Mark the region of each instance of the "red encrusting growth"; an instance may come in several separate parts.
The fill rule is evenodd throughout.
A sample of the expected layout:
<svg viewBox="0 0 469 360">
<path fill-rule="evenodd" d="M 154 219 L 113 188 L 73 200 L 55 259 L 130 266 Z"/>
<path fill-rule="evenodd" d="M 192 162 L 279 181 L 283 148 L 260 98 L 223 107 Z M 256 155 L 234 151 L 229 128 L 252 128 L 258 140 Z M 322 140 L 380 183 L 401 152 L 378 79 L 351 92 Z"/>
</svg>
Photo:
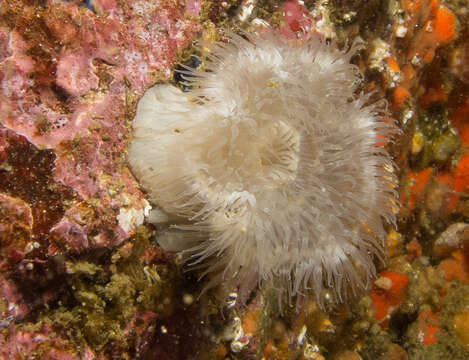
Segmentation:
<svg viewBox="0 0 469 360">
<path fill-rule="evenodd" d="M 459 192 L 466 192 L 469 188 L 469 152 L 460 159 L 456 168 L 453 173 L 454 175 L 454 189 Z"/>
<path fill-rule="evenodd" d="M 392 106 L 393 110 L 397 110 L 403 107 L 404 103 L 408 99 L 410 95 L 409 91 L 406 88 L 399 86 L 393 90 L 392 99 Z"/>
<path fill-rule="evenodd" d="M 391 57 L 390 57 L 386 59 L 388 66 L 391 71 L 395 72 L 399 72 L 400 70 L 398 63 L 397 63 L 395 58 Z"/>
<path fill-rule="evenodd" d="M 372 289 L 370 294 L 375 311 L 375 318 L 384 329 L 388 326 L 390 315 L 396 311 L 405 299 L 409 280 L 405 274 L 386 270 L 378 274 L 378 280 L 381 278 L 386 278 L 391 280 L 391 287 L 388 289 L 384 289 L 375 284 Z"/>
<path fill-rule="evenodd" d="M 465 284 L 469 284 L 469 242 L 466 240 L 462 246 L 458 249 L 452 252 L 450 257 L 445 259 L 438 265 L 438 269 L 443 270 L 446 281 L 457 281 Z"/>
<path fill-rule="evenodd" d="M 436 12 L 434 21 L 433 25 L 437 42 L 441 44 L 446 44 L 450 42 L 454 39 L 456 35 L 454 25 L 455 27 L 455 19 L 453 14 L 450 10 L 445 7 L 440 7 Z"/>
<path fill-rule="evenodd" d="M 406 246 L 407 254 L 407 258 L 410 262 L 411 261 L 418 259 L 421 255 L 422 257 L 422 249 L 417 239 L 414 238 L 414 239 L 409 242 Z"/>
<path fill-rule="evenodd" d="M 415 208 L 418 203 L 422 200 L 425 193 L 426 187 L 428 185 L 432 172 L 432 168 L 427 168 L 416 172 L 412 172 L 408 174 L 406 180 L 405 185 L 400 194 L 400 202 L 407 205 L 408 209 L 411 210 Z"/>
<path fill-rule="evenodd" d="M 406 29 L 404 35 L 395 35 L 399 37 L 413 38 L 411 44 L 407 49 L 404 59 L 399 58 L 394 55 L 386 59 L 388 69 L 393 73 L 401 73 L 401 78 L 397 80 L 391 95 L 392 110 L 396 111 L 401 110 L 404 106 L 406 101 L 414 91 L 416 83 L 416 71 L 423 66 L 431 64 L 435 58 L 436 50 L 441 46 L 447 45 L 456 38 L 456 33 L 457 26 L 454 14 L 447 8 L 440 5 L 438 0 L 406 0 L 402 5 L 406 15 L 404 24 L 395 25 Z M 426 107 L 431 105 L 436 102 L 442 102 L 446 100 L 446 94 L 442 87 L 428 88 L 426 92 L 420 99 L 421 106 Z"/>
<path fill-rule="evenodd" d="M 435 87 L 431 87 L 427 88 L 425 93 L 420 97 L 419 102 L 422 107 L 425 108 L 435 104 L 442 103 L 447 100 L 446 95 L 446 94 L 441 84 L 439 84 Z"/>
<path fill-rule="evenodd" d="M 308 33 L 312 26 L 312 19 L 304 5 L 301 4 L 297 1 L 288 1 L 282 4 L 281 9 L 284 23 L 280 29 L 281 33 L 287 38 L 292 38 L 296 37 L 299 32 Z"/>
<path fill-rule="evenodd" d="M 419 328 L 419 332 L 418 337 L 421 344 L 426 346 L 434 344 L 438 339 L 438 335 L 441 329 L 438 325 L 438 315 L 432 311 L 422 311 L 418 317 L 417 323 Z"/>
</svg>

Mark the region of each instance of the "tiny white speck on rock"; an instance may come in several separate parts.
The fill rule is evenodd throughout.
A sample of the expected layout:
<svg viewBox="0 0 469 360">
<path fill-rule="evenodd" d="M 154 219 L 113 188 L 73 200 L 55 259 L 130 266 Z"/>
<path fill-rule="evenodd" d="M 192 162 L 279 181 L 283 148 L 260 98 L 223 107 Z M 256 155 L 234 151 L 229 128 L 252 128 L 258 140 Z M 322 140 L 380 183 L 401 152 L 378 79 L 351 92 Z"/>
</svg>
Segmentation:
<svg viewBox="0 0 469 360">
<path fill-rule="evenodd" d="M 342 51 L 313 37 L 290 41 L 269 29 L 260 34 L 230 35 L 228 41 L 204 45 L 205 71 L 188 68 L 183 72 L 189 91 L 184 93 L 172 85 L 158 85 L 148 90 L 139 103 L 134 123 L 134 136 L 129 149 L 129 164 L 160 215 L 153 218 L 168 221 L 170 228 L 157 239 L 166 250 L 181 251 L 188 264 L 206 265 L 206 273 L 212 273 L 208 287 L 223 281 L 233 286 L 249 287 L 268 282 L 289 298 L 312 290 L 321 304 L 325 290 L 329 288 L 334 300 L 339 301 L 350 291 L 367 288 L 375 274 L 374 257 L 384 257 L 385 223 L 395 224 L 396 180 L 393 163 L 384 145 L 397 130 L 395 122 L 387 116 L 385 101 L 370 104 L 369 96 L 356 93 L 363 74 L 349 61 L 358 48 L 355 44 L 349 51 Z"/>
</svg>

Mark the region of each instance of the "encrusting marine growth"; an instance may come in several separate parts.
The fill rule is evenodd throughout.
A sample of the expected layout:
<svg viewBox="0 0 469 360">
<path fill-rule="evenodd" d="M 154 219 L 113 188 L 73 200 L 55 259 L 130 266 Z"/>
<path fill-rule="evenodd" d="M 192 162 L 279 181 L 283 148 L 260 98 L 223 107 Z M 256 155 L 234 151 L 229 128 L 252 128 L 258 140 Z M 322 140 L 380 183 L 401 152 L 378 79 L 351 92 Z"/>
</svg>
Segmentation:
<svg viewBox="0 0 469 360">
<path fill-rule="evenodd" d="M 349 289 L 365 288 L 375 273 L 374 256 L 382 257 L 385 235 L 384 222 L 395 224 L 396 182 L 393 163 L 383 144 L 397 131 L 393 120 L 388 118 L 384 101 L 369 105 L 369 96 L 355 93 L 362 79 L 361 71 L 349 61 L 357 49 L 342 51 L 317 39 L 287 40 L 268 29 L 259 34 L 230 35 L 227 42 L 218 42 L 207 49 L 205 71 L 188 68 L 184 73 L 190 90 L 185 93 L 170 85 L 157 85 L 149 89 L 139 103 L 134 123 L 134 136 L 129 149 L 129 164 L 152 202 L 162 209 L 153 222 L 169 222 L 172 226 L 159 240 L 165 249 L 183 251 L 191 264 L 201 264 L 211 276 L 211 284 L 226 281 L 234 286 L 251 286 L 268 281 L 289 299 L 311 288 L 320 302 L 324 288 L 329 288 L 339 302 Z"/>
</svg>

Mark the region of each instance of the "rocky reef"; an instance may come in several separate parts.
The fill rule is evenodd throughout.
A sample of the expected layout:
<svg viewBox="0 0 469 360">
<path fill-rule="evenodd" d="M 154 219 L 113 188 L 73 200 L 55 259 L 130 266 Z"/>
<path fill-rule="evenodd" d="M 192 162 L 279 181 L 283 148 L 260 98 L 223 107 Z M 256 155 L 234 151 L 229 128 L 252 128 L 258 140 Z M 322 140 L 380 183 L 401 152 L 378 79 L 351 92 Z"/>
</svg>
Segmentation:
<svg viewBox="0 0 469 360">
<path fill-rule="evenodd" d="M 283 1 L 243 0 L 0 0 L 0 358 L 77 359 L 322 359 L 343 360 L 440 359 L 450 356 L 455 360 L 469 358 L 469 40 L 469 5 L 464 0 L 328 0 Z M 304 298 L 300 307 L 279 310 L 275 292 L 267 286 L 246 294 L 220 286 L 199 297 L 203 284 L 196 273 L 184 272 L 178 256 L 163 251 L 156 242 L 160 229 L 144 221 L 152 207 L 126 164 L 126 152 L 132 133 L 131 127 L 137 103 L 152 84 L 171 82 L 183 88 L 180 75 L 173 71 L 181 64 L 195 66 L 193 40 L 211 42 L 223 39 L 227 31 L 249 31 L 266 24 L 279 30 L 279 36 L 295 39 L 302 33 L 313 34 L 344 48 L 360 37 L 365 46 L 351 59 L 365 75 L 361 91 L 373 93 L 377 99 L 385 98 L 403 133 L 387 146 L 400 170 L 400 204 L 397 230 L 389 229 L 386 241 L 388 258 L 368 292 L 343 305 L 328 304 L 328 292 L 323 293 L 326 309 L 318 308 L 313 296 Z"/>
</svg>

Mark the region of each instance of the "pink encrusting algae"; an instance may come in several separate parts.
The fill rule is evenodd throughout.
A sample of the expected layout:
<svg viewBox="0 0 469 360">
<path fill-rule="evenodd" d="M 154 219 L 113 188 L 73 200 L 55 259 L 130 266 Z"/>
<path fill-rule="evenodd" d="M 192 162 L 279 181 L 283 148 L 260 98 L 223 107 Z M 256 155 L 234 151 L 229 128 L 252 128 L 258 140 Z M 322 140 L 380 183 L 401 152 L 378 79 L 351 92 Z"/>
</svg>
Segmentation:
<svg viewBox="0 0 469 360">
<path fill-rule="evenodd" d="M 102 17 L 74 5 L 58 2 L 38 11 L 32 6 L 26 6 L 16 20 L 26 26 L 14 28 L 9 32 L 2 28 L 1 43 L 5 49 L 0 66 L 2 83 L 0 96 L 1 122 L 3 126 L 27 138 L 32 144 L 43 149 L 51 149 L 55 156 L 53 174 L 54 180 L 71 188 L 76 196 L 63 219 L 54 226 L 53 234 L 63 246 L 75 250 L 117 244 L 128 238 L 143 219 L 143 213 L 148 206 L 131 176 L 123 165 L 122 155 L 129 129 L 125 116 L 132 108 L 136 98 L 158 77 L 165 78 L 171 74 L 171 66 L 180 51 L 187 45 L 198 26 L 192 21 L 179 19 L 184 13 L 183 7 L 161 8 L 148 1 L 138 1 L 131 7 L 118 7 L 114 1 L 95 1 L 96 8 L 109 15 Z M 27 20 L 29 16 L 38 16 L 38 27 L 30 30 Z M 1 6 L 8 12 L 9 6 L 5 3 Z M 111 226 L 113 236 L 107 235 Z M 51 34 L 46 40 L 43 34 Z M 89 216 L 90 211 L 95 213 L 94 217 Z M 91 199 L 100 199 L 92 204 Z M 94 232 L 93 239 L 87 239 Z M 78 213 L 87 208 L 86 213 Z"/>
</svg>

